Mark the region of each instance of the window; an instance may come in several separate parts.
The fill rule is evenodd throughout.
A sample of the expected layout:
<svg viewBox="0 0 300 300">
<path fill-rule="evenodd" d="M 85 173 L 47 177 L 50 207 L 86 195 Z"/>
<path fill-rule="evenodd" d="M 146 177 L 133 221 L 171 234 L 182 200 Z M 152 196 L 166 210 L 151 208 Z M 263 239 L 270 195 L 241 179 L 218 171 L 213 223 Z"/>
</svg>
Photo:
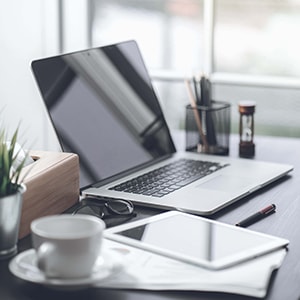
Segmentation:
<svg viewBox="0 0 300 300">
<path fill-rule="evenodd" d="M 300 1 L 274 0 L 228 0 L 224 1 L 220 0 L 215 0 L 215 43 L 214 45 L 215 71 L 220 72 L 247 74 L 296 77 L 300 75 L 300 63 L 294 63 L 299 60 L 300 42 L 297 37 L 300 26 Z"/>
<path fill-rule="evenodd" d="M 183 70 L 200 69 L 203 49 L 202 37 L 203 35 L 203 2 L 198 0 L 187 0 L 183 1 L 169 0 L 134 0 L 124 1 L 118 0 L 100 1 L 94 0 L 94 14 L 92 28 L 92 44 L 95 45 L 133 39 L 137 40 L 147 64 L 153 69 Z"/>
<path fill-rule="evenodd" d="M 256 132 L 262 134 L 300 137 L 300 122 L 298 117 L 300 110 L 300 82 L 297 78 L 300 74 L 300 63 L 298 58 L 300 50 L 300 43 L 297 37 L 300 27 L 300 2 L 291 0 L 225 0 L 215 0 L 214 55 L 214 73 L 216 81 L 215 92 L 218 98 L 223 95 L 235 103 L 242 99 L 249 99 L 257 101 L 257 111 L 255 115 Z M 232 114 L 236 128 L 237 115 Z"/>
</svg>

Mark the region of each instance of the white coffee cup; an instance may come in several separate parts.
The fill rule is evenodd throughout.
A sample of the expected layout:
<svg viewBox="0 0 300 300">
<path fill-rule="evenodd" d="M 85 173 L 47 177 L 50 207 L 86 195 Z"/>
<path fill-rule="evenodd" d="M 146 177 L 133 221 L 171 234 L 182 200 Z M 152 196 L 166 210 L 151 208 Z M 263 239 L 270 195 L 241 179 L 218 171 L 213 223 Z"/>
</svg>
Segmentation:
<svg viewBox="0 0 300 300">
<path fill-rule="evenodd" d="M 85 215 L 70 215 L 64 214 L 42 217 L 31 222 L 32 242 L 37 254 L 37 264 L 47 277 L 68 278 L 82 278 L 90 276 L 96 261 L 100 254 L 103 234 L 105 227 L 105 223 L 97 217 Z"/>
</svg>

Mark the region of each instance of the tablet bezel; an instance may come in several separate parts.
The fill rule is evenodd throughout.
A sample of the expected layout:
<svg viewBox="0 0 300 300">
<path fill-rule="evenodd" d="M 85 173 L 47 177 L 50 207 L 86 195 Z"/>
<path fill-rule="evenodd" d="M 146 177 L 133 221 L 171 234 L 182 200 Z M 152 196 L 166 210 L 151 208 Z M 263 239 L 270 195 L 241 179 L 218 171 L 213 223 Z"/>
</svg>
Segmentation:
<svg viewBox="0 0 300 300">
<path fill-rule="evenodd" d="M 257 232 L 244 228 L 238 227 L 202 217 L 177 211 L 169 211 L 150 217 L 110 228 L 104 231 L 104 237 L 112 240 L 155 253 L 161 255 L 195 265 L 215 270 L 225 268 L 251 259 L 271 252 L 281 248 L 286 247 L 290 242 L 286 239 L 285 239 Z M 154 246 L 145 242 L 117 234 L 119 232 L 154 222 L 163 220 L 167 218 L 171 218 L 180 214 L 192 218 L 198 219 L 205 222 L 216 224 L 220 226 L 231 227 L 231 229 L 238 231 L 247 231 L 247 234 L 252 234 L 257 236 L 264 237 L 272 240 L 266 244 L 258 245 L 253 248 L 216 260 L 210 262 L 197 258 L 172 251 L 156 246 Z"/>
</svg>

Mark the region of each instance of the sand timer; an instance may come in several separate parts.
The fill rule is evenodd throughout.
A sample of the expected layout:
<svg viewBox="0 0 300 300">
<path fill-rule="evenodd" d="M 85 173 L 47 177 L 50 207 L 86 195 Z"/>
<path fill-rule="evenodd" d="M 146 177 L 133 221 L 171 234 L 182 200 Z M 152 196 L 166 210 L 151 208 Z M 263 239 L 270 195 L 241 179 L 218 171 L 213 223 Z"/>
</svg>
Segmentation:
<svg viewBox="0 0 300 300">
<path fill-rule="evenodd" d="M 241 101 L 239 104 L 240 121 L 239 128 L 240 138 L 239 149 L 239 153 L 240 157 L 245 157 L 250 158 L 254 156 L 255 154 L 255 144 L 253 143 L 254 129 L 254 115 L 256 103 L 253 101 Z"/>
</svg>

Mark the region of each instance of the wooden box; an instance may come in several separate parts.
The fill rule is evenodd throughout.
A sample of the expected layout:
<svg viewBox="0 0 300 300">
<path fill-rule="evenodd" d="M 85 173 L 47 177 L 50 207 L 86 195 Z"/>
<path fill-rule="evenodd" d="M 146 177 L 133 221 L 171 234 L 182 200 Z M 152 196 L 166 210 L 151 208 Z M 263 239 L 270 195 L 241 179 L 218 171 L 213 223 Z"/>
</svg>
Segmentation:
<svg viewBox="0 0 300 300">
<path fill-rule="evenodd" d="M 23 203 L 20 227 L 19 238 L 22 238 L 30 233 L 30 225 L 33 220 L 39 217 L 49 215 L 62 213 L 76 203 L 79 199 L 79 160 L 78 155 L 71 153 L 36 151 L 30 151 L 30 156 L 36 161 L 22 169 L 23 174 L 27 174 L 24 181 L 27 189 L 23 197 Z"/>
</svg>

